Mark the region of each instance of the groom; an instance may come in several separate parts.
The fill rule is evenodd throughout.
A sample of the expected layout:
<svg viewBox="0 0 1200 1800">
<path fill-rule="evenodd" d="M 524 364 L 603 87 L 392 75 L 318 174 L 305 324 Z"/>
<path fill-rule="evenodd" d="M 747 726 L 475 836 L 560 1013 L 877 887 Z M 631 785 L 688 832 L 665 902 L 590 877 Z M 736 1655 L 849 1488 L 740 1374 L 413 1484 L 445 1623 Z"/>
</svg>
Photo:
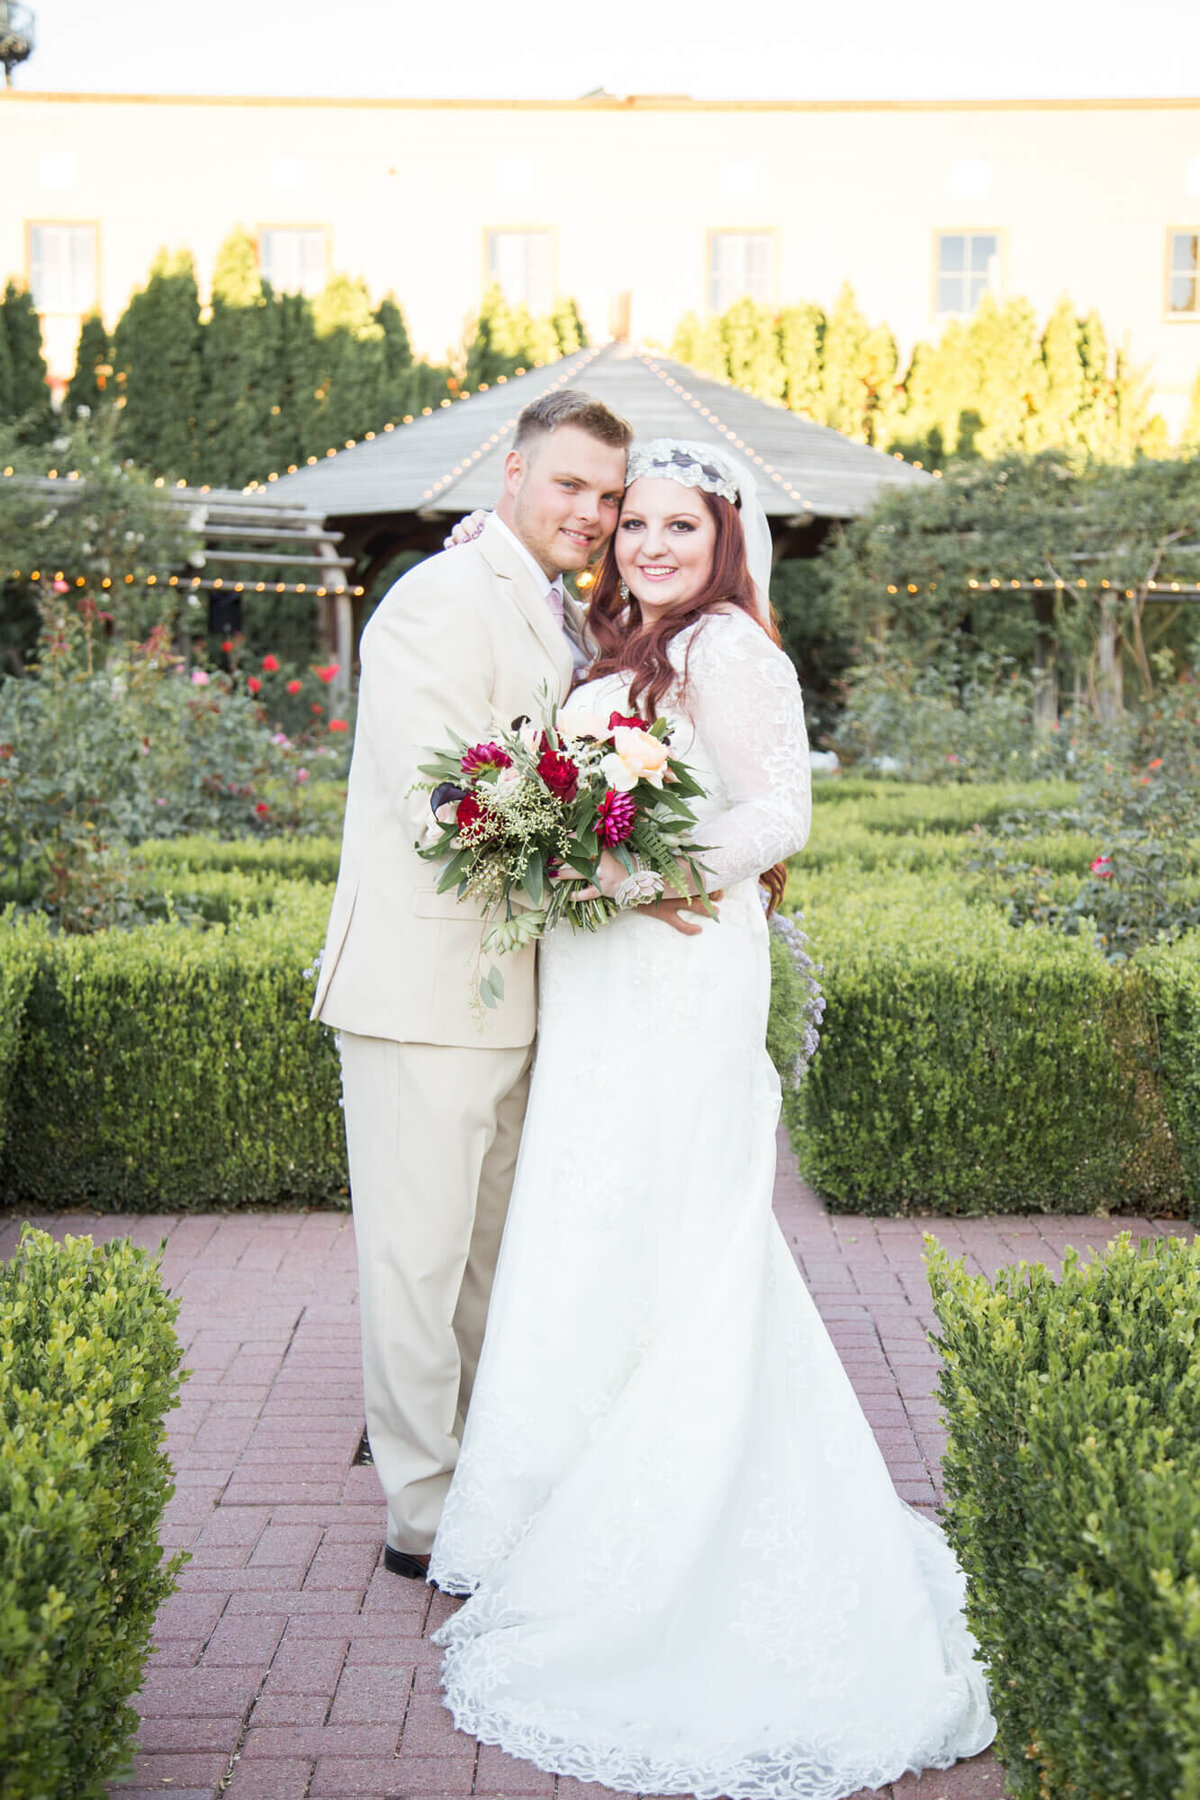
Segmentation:
<svg viewBox="0 0 1200 1800">
<path fill-rule="evenodd" d="M 358 1259 L 367 1427 L 374 1461 L 389 1504 L 385 1566 L 396 1573 L 423 1578 L 455 1460 L 478 1359 L 527 1098 L 536 1017 L 535 946 L 505 956 L 505 999 L 479 1022 L 471 1010 L 471 969 L 479 950 L 482 910 L 434 887 L 438 875 L 413 847 L 428 816 L 428 795 L 408 793 L 429 750 L 453 731 L 474 742 L 494 717 L 536 716 L 539 687 L 560 703 L 585 657 L 582 612 L 562 588 L 562 577 L 595 559 L 616 526 L 632 430 L 600 402 L 570 388 L 540 397 L 522 412 L 506 462 L 504 496 L 475 541 L 416 565 L 388 592 L 363 632 L 357 724 L 339 873 L 313 1015 L 340 1032 L 345 1114 Z M 669 900 L 653 910 L 683 931 L 695 930 Z"/>
</svg>

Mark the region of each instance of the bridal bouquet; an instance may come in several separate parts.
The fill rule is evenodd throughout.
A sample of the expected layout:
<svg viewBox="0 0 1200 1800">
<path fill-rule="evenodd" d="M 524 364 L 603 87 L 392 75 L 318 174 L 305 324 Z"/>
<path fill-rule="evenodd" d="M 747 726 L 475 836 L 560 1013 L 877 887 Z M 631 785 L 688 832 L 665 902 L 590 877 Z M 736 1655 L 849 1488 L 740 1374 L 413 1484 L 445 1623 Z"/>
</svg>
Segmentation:
<svg viewBox="0 0 1200 1800">
<path fill-rule="evenodd" d="M 540 727 L 523 718 L 474 745 L 451 733 L 451 746 L 420 767 L 429 782 L 433 819 L 417 852 L 429 861 L 446 861 L 437 888 L 480 903 L 488 913 L 482 952 L 500 954 L 533 941 L 561 920 L 583 929 L 595 929 L 623 909 L 666 892 L 705 894 L 699 848 L 688 835 L 697 823 L 690 802 L 705 792 L 681 760 L 671 757 L 668 720 L 659 718 L 652 724 L 614 712 L 606 720 L 577 718 L 560 727 L 556 710 L 548 704 Z M 594 883 L 603 850 L 611 850 L 628 871 L 614 898 L 577 899 L 576 892 Z M 479 998 L 490 1007 L 503 997 L 503 978 L 495 965 L 480 979 Z M 581 881 L 552 879 L 561 869 L 571 869 Z"/>
</svg>

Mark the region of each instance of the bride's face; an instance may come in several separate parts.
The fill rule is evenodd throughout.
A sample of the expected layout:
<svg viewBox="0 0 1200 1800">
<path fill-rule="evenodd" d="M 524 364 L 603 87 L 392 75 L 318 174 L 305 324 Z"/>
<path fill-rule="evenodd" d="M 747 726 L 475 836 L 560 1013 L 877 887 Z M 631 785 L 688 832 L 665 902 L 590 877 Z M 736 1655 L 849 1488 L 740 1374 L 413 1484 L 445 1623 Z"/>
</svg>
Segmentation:
<svg viewBox="0 0 1200 1800">
<path fill-rule="evenodd" d="M 648 621 L 691 600 L 704 589 L 711 573 L 717 528 L 699 491 L 669 480 L 643 477 L 627 488 L 614 540 L 617 569 L 641 607 L 643 618 Z"/>
</svg>

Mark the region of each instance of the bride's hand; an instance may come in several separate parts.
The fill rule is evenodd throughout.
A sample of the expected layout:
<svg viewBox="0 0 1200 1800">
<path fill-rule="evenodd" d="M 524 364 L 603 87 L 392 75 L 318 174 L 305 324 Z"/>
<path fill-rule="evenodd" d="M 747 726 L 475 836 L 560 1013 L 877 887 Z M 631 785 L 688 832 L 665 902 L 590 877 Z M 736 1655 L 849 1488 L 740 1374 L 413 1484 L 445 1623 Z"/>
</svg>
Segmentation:
<svg viewBox="0 0 1200 1800">
<path fill-rule="evenodd" d="M 462 518 L 453 528 L 451 532 L 444 540 L 444 549 L 462 546 L 471 542 L 479 536 L 489 515 L 486 510 L 476 510 Z"/>
<path fill-rule="evenodd" d="M 592 900 L 603 896 L 611 899 L 628 873 L 627 868 L 607 848 L 601 852 L 597 882 L 578 888 L 571 897 L 578 901 Z M 572 870 L 564 867 L 551 878 L 557 881 L 581 882 L 585 879 Z"/>
</svg>

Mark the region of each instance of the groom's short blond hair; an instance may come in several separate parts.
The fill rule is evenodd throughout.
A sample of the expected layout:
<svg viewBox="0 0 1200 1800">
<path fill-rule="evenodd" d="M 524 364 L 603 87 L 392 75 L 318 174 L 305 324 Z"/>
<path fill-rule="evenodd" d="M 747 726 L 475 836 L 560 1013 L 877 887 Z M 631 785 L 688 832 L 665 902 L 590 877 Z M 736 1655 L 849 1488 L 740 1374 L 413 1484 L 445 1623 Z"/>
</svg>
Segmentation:
<svg viewBox="0 0 1200 1800">
<path fill-rule="evenodd" d="M 583 391 L 567 388 L 544 394 L 527 405 L 519 415 L 512 447 L 517 450 L 527 449 L 534 440 L 565 425 L 572 425 L 612 448 L 627 449 L 633 440 L 633 428 L 603 403 Z"/>
</svg>

